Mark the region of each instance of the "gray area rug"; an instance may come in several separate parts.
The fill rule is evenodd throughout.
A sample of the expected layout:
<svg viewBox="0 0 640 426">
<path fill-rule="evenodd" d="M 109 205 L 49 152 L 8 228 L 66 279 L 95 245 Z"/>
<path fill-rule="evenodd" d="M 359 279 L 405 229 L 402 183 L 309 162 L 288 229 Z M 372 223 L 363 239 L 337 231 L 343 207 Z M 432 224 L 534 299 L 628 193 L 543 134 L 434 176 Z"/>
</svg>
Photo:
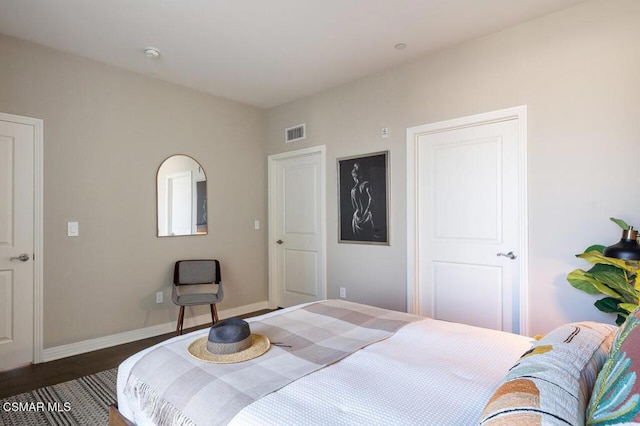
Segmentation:
<svg viewBox="0 0 640 426">
<path fill-rule="evenodd" d="M 115 368 L 89 376 L 13 396 L 0 400 L 0 425 L 5 426 L 57 425 L 67 425 L 71 426 L 82 425 L 108 425 L 108 406 L 116 402 L 116 385 L 117 369 Z"/>
</svg>

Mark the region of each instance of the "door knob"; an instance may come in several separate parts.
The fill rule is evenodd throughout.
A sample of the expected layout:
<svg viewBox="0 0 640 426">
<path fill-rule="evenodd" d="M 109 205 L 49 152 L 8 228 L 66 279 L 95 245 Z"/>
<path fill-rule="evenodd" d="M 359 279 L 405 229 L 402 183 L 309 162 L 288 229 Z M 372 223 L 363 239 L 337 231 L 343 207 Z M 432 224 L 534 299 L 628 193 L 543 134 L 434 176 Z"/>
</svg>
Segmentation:
<svg viewBox="0 0 640 426">
<path fill-rule="evenodd" d="M 19 260 L 23 262 L 28 261 L 30 257 L 29 256 L 28 254 L 24 253 L 16 257 L 12 257 L 11 256 L 10 261 Z"/>
<path fill-rule="evenodd" d="M 280 239 L 275 242 L 280 245 L 283 244 L 284 241 Z"/>
<path fill-rule="evenodd" d="M 517 257 L 517 255 L 512 251 L 511 251 L 507 253 L 497 253 L 497 256 L 501 256 L 506 257 L 512 260 L 516 259 Z"/>
</svg>

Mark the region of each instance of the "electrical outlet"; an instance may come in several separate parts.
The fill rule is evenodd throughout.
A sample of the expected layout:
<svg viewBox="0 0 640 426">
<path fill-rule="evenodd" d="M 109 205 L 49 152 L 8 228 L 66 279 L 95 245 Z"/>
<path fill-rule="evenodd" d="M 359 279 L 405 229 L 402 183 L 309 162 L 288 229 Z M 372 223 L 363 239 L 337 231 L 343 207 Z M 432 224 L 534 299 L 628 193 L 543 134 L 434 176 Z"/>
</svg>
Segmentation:
<svg viewBox="0 0 640 426">
<path fill-rule="evenodd" d="M 157 292 L 156 295 L 156 303 L 158 304 L 163 303 L 163 292 Z"/>
<path fill-rule="evenodd" d="M 340 287 L 340 298 L 346 298 L 346 288 L 344 287 Z"/>
</svg>

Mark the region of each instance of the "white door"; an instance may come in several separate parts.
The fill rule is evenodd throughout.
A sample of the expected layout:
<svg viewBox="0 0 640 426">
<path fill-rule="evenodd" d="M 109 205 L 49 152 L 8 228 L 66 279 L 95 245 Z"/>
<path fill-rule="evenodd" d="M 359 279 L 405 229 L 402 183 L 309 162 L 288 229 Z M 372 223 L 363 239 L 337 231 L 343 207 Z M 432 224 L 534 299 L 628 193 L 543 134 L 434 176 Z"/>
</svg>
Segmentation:
<svg viewBox="0 0 640 426">
<path fill-rule="evenodd" d="M 434 131 L 417 132 L 413 134 L 415 169 L 415 214 L 414 221 L 416 228 L 415 255 L 417 278 L 417 305 L 420 314 L 440 319 L 518 333 L 521 329 L 521 299 L 524 293 L 520 266 L 524 255 L 523 235 L 525 226 L 522 196 L 525 191 L 522 169 L 521 146 L 521 123 L 519 118 L 511 116 L 498 121 L 480 122 Z"/>
<path fill-rule="evenodd" d="M 324 147 L 319 147 L 269 157 L 270 205 L 269 209 L 270 221 L 270 283 L 273 306 L 286 307 L 302 303 L 326 299 L 325 242 L 325 170 Z"/>
<path fill-rule="evenodd" d="M 5 120 L 6 116 L 2 115 L 0 119 L 0 370 L 11 368 L 34 361 L 34 266 L 33 262 L 34 246 L 34 176 L 35 130 L 34 126 Z"/>
</svg>

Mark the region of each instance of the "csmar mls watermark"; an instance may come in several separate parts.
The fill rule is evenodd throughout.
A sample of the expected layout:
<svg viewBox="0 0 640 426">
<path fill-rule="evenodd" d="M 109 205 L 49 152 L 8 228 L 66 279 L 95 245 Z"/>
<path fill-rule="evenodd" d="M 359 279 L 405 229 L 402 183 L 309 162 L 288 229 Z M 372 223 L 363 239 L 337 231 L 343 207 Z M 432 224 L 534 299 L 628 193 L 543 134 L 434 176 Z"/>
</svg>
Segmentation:
<svg viewBox="0 0 640 426">
<path fill-rule="evenodd" d="M 71 410 L 71 402 L 3 402 L 2 407 L 3 411 L 8 412 L 44 412 L 42 411 L 51 412 L 67 412 Z"/>
</svg>

